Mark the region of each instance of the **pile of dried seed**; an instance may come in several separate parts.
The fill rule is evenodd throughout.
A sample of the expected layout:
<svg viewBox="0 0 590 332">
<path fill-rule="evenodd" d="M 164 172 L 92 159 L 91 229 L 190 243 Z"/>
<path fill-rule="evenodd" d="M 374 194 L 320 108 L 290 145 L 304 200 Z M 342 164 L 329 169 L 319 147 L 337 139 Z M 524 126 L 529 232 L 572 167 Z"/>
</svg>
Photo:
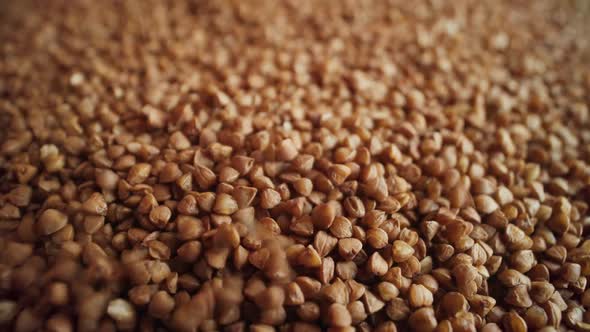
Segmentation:
<svg viewBox="0 0 590 332">
<path fill-rule="evenodd" d="M 590 62 L 583 1 L 367 0 L 47 1 L 4 1 L 0 10 L 0 246 L 0 329 L 6 331 L 141 331 L 264 332 L 527 331 L 590 331 L 590 213 Z"/>
</svg>

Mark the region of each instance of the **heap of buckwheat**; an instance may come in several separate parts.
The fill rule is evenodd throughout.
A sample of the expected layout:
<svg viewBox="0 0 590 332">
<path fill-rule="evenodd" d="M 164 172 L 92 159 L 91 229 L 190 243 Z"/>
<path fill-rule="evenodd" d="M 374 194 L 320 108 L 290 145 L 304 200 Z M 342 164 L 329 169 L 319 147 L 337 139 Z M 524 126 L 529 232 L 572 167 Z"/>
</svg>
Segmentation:
<svg viewBox="0 0 590 332">
<path fill-rule="evenodd" d="M 590 215 L 590 64 L 585 1 L 439 0 L 422 1 L 314 0 L 156 1 L 24 0 L 1 2 L 0 17 L 0 330 L 21 332 L 120 331 L 284 332 L 507 331 L 590 331 Z"/>
</svg>

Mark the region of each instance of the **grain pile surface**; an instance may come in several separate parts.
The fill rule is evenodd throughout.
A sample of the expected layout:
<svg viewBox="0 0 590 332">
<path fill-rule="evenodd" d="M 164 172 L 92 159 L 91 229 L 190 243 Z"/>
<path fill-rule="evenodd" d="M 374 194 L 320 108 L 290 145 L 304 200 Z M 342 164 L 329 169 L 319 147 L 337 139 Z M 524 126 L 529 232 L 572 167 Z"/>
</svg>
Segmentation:
<svg viewBox="0 0 590 332">
<path fill-rule="evenodd" d="M 121 331 L 286 332 L 505 331 L 590 331 L 590 216 L 590 65 L 585 1 L 404 1 L 331 0 L 239 1 L 2 1 L 0 16 L 0 331 Z"/>
</svg>

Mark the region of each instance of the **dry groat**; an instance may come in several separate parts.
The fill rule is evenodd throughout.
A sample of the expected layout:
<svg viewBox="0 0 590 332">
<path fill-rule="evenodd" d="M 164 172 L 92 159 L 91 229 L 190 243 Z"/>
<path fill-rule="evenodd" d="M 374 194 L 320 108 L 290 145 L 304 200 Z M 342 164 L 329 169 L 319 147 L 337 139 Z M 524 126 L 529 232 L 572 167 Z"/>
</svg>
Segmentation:
<svg viewBox="0 0 590 332">
<path fill-rule="evenodd" d="M 348 332 L 590 331 L 590 108 L 589 2 L 585 1 L 362 0 L 114 1 L 21 0 L 0 3 L 0 185 L 0 331 L 10 331 Z"/>
</svg>

